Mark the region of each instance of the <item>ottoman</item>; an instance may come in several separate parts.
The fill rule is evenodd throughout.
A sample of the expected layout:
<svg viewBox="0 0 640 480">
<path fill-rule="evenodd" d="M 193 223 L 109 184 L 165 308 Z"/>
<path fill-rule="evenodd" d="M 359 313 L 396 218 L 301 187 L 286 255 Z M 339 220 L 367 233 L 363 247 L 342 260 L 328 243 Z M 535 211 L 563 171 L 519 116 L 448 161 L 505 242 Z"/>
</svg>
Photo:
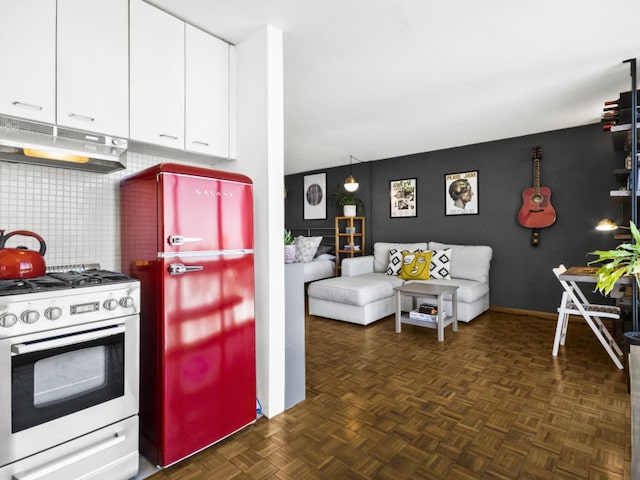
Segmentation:
<svg viewBox="0 0 640 480">
<path fill-rule="evenodd" d="M 310 283 L 308 287 L 309 314 L 362 325 L 366 325 L 395 313 L 394 293 L 393 288 L 403 283 L 398 277 L 377 273 L 371 273 L 352 277 L 344 276 L 329 278 Z"/>
</svg>

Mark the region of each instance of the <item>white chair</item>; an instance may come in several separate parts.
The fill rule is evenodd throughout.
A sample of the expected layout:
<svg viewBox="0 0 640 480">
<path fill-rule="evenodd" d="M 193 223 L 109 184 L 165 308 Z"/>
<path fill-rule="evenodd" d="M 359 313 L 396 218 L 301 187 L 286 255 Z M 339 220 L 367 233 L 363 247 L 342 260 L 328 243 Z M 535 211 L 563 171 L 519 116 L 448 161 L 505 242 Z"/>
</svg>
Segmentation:
<svg viewBox="0 0 640 480">
<path fill-rule="evenodd" d="M 574 281 L 567 281 L 559 278 L 566 271 L 566 267 L 561 264 L 558 268 L 554 268 L 553 271 L 564 289 L 560 306 L 558 310 L 558 317 L 552 355 L 557 356 L 560 345 L 565 345 L 569 315 L 578 315 L 582 316 L 609 355 L 619 369 L 624 369 L 619 357 L 624 354 L 605 326 L 602 321 L 603 318 L 619 320 L 620 316 L 620 308 L 615 306 L 590 304 L 583 293 Z"/>
</svg>

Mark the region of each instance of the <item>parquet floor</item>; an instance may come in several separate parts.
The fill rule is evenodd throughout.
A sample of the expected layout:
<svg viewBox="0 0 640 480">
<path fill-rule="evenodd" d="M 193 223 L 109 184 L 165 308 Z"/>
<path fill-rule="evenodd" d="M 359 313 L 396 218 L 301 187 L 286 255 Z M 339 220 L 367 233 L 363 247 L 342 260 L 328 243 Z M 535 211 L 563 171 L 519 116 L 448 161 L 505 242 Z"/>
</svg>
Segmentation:
<svg viewBox="0 0 640 480">
<path fill-rule="evenodd" d="M 547 319 L 490 312 L 468 324 L 461 323 L 457 333 L 446 330 L 444 344 L 436 341 L 436 330 L 404 325 L 402 334 L 395 334 L 393 316 L 365 327 L 307 316 L 307 400 L 271 419 L 261 418 L 253 425 L 202 452 L 153 475 L 150 480 L 234 479 L 238 480 L 273 479 L 286 480 L 317 479 L 541 479 L 630 479 L 630 405 L 625 372 L 617 369 L 582 321 L 570 323 L 567 342 L 556 359 L 551 354 L 555 322 Z"/>
</svg>

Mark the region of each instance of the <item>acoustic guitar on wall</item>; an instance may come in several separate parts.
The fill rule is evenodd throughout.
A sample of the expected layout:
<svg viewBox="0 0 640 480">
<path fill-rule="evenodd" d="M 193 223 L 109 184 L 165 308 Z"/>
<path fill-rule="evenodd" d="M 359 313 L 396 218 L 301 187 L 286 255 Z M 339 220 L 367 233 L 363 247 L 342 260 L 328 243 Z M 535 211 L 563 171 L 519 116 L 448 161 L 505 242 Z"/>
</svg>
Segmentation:
<svg viewBox="0 0 640 480">
<path fill-rule="evenodd" d="M 551 226 L 556 221 L 556 213 L 554 208 L 551 203 L 551 190 L 547 187 L 540 187 L 540 162 L 542 155 L 542 148 L 538 146 L 532 149 L 533 163 L 533 186 L 524 190 L 522 195 L 523 203 L 518 215 L 518 221 L 524 227 L 533 229 L 532 236 L 532 245 L 537 246 L 539 242 L 539 234 L 538 229 Z"/>
</svg>

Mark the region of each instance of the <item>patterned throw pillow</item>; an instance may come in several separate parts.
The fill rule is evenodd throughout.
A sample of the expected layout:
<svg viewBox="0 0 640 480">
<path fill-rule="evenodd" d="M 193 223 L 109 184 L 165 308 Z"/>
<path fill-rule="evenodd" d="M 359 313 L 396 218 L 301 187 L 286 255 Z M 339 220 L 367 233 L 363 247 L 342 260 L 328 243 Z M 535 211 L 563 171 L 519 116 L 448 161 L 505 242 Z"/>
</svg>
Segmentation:
<svg viewBox="0 0 640 480">
<path fill-rule="evenodd" d="M 429 272 L 430 268 L 432 254 L 431 250 L 426 252 L 405 252 L 403 255 L 403 259 L 401 271 L 399 276 L 406 280 L 428 280 L 430 276 Z"/>
<path fill-rule="evenodd" d="M 299 236 L 295 238 L 294 242 L 296 246 L 296 257 L 295 261 L 298 262 L 307 263 L 312 261 L 320 244 L 322 237 L 309 237 Z"/>
<path fill-rule="evenodd" d="M 434 250 L 432 255 L 430 267 L 430 279 L 442 279 L 451 280 L 450 267 L 452 249 L 445 249 L 443 250 Z"/>
<path fill-rule="evenodd" d="M 399 275 L 402 267 L 402 257 L 404 253 L 411 253 L 407 250 L 389 249 L 389 263 L 386 272 L 387 275 Z M 413 251 L 413 253 L 418 253 L 423 251 L 419 249 Z"/>
</svg>

